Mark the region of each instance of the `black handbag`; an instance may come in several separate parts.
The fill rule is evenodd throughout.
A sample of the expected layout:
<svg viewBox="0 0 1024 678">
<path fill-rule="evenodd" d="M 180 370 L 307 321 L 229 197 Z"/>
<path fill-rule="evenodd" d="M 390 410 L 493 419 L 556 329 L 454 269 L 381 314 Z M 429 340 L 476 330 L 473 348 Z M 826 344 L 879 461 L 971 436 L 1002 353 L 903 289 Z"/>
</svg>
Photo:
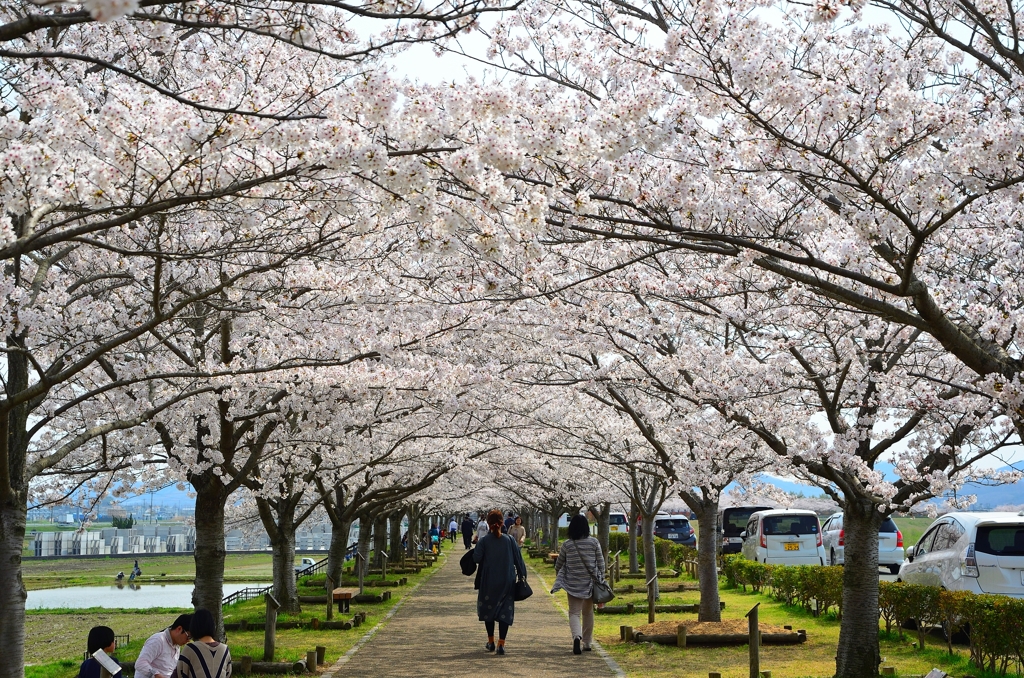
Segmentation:
<svg viewBox="0 0 1024 678">
<path fill-rule="evenodd" d="M 517 580 L 514 589 L 514 601 L 521 601 L 526 599 L 533 595 L 533 591 L 525 578 Z"/>
<path fill-rule="evenodd" d="M 463 574 L 467 576 L 472 576 L 477 569 L 477 565 L 474 559 L 474 549 L 467 550 L 460 560 L 460 566 Z"/>
</svg>

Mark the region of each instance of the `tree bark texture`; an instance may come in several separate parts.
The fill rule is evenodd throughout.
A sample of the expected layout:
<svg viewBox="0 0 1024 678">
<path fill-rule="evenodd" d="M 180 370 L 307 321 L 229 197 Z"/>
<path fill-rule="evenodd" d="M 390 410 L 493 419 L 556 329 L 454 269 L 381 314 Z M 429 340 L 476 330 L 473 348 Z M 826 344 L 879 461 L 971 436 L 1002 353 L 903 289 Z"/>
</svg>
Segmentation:
<svg viewBox="0 0 1024 678">
<path fill-rule="evenodd" d="M 295 614 L 301 611 L 301 606 L 297 594 L 295 570 L 295 527 L 290 517 L 283 517 L 279 515 L 277 523 L 276 538 L 272 539 L 274 596 L 280 604 L 279 612 Z"/>
<path fill-rule="evenodd" d="M 351 530 L 351 523 L 341 522 L 336 525 L 332 519 L 332 532 L 328 555 L 328 562 L 327 573 L 334 582 L 341 582 L 342 572 L 348 547 L 348 536 Z"/>
<path fill-rule="evenodd" d="M 643 515 L 642 530 L 642 540 L 645 565 L 645 581 L 648 581 L 657 574 L 657 559 L 654 541 L 654 519 L 656 514 Z M 659 589 L 657 580 L 655 580 L 654 587 L 655 599 L 659 599 Z"/>
<path fill-rule="evenodd" d="M 223 617 L 221 605 L 223 598 L 223 582 L 225 555 L 224 509 L 227 498 L 226 488 L 219 478 L 208 472 L 190 480 L 196 491 L 196 540 L 194 556 L 196 571 L 195 586 L 192 597 L 193 606 L 197 609 L 204 608 L 210 611 L 215 620 L 218 639 L 224 640 Z"/>
<path fill-rule="evenodd" d="M 639 564 L 637 546 L 637 517 L 640 511 L 634 502 L 630 508 L 627 525 L 629 538 L 629 573 L 634 574 L 639 573 Z"/>
<path fill-rule="evenodd" d="M 0 678 L 22 678 L 24 674 L 25 613 L 27 594 L 22 577 L 22 552 L 26 527 L 27 497 L 22 493 L 15 493 L 0 506 L 0 636 L 3 640 L 3 659 L 0 663 Z"/>
<path fill-rule="evenodd" d="M 357 559 L 357 565 L 365 573 L 369 566 L 369 554 L 373 528 L 373 518 L 367 514 L 360 514 L 358 519 L 359 521 L 359 528 L 357 544 L 357 553 L 363 557 Z"/>
<path fill-rule="evenodd" d="M 600 543 L 604 557 L 607 563 L 610 556 L 610 514 L 611 502 L 605 502 L 599 506 L 591 508 L 591 510 L 597 518 L 597 537 Z"/>
<path fill-rule="evenodd" d="M 373 524 L 374 559 L 376 566 L 380 567 L 383 561 L 381 556 L 387 549 L 387 535 L 388 517 L 385 513 L 381 513 L 375 516 Z"/>
<path fill-rule="evenodd" d="M 719 622 L 721 618 L 717 563 L 717 532 L 718 500 L 703 502 L 697 514 L 699 531 L 698 540 L 697 569 L 700 588 L 700 605 L 698 621 Z"/>
<path fill-rule="evenodd" d="M 388 553 L 392 561 L 399 560 L 401 549 L 401 521 L 403 514 L 403 510 L 394 510 L 389 517 L 389 544 Z"/>
<path fill-rule="evenodd" d="M 836 678 L 868 678 L 879 675 L 880 653 L 878 634 L 879 605 L 878 540 L 879 529 L 884 518 L 873 502 L 865 499 L 851 501 L 848 497 L 844 511 L 843 526 L 845 533 L 845 564 L 843 574 L 843 601 L 839 643 L 836 656 Z"/>
</svg>

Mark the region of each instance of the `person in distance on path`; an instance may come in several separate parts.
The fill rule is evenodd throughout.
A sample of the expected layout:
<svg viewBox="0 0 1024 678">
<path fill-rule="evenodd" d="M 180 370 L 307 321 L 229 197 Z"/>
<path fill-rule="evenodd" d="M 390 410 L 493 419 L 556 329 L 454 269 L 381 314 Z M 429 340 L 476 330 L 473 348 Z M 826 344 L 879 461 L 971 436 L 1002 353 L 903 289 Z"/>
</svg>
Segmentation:
<svg viewBox="0 0 1024 678">
<path fill-rule="evenodd" d="M 569 537 L 562 546 L 555 564 L 556 578 L 552 593 L 561 589 L 567 592 L 570 630 L 573 638 L 573 653 L 577 655 L 590 650 L 593 637 L 594 619 L 594 602 L 592 598 L 595 577 L 604 582 L 605 563 L 599 540 L 590 535 L 590 527 L 585 515 L 576 515 L 570 521 L 567 532 Z"/>
<path fill-rule="evenodd" d="M 479 539 L 473 554 L 474 561 L 479 565 L 479 587 L 477 604 L 478 618 L 485 623 L 488 639 L 485 650 L 496 651 L 496 655 L 504 655 L 507 633 L 514 620 L 514 594 L 517 578 L 526 579 L 526 568 L 520 551 L 511 537 L 502 533 L 503 517 L 501 511 L 493 510 L 487 515 L 488 534 Z M 494 637 L 495 623 L 497 623 L 499 634 L 497 644 Z"/>
<path fill-rule="evenodd" d="M 518 546 L 522 547 L 524 544 L 526 536 L 526 531 L 523 525 L 521 516 L 517 516 L 514 518 L 514 522 L 507 530 L 507 534 L 515 540 Z"/>
<path fill-rule="evenodd" d="M 179 646 L 186 644 L 190 638 L 189 631 L 192 615 L 188 614 L 182 614 L 167 628 L 152 635 L 145 643 L 139 655 L 135 665 L 135 678 L 170 678 L 176 669 L 179 657 Z"/>
<path fill-rule="evenodd" d="M 453 545 L 456 541 L 457 532 L 459 527 L 455 517 L 453 516 L 450 521 L 448 527 L 448 537 Z"/>
<path fill-rule="evenodd" d="M 468 514 L 467 514 L 462 521 L 461 528 L 462 535 L 465 547 L 465 550 L 469 550 L 472 546 L 475 529 L 475 524 Z"/>
<path fill-rule="evenodd" d="M 490 529 L 487 522 L 486 515 L 485 513 L 477 525 L 476 530 L 476 534 L 474 538 L 474 543 L 476 543 L 482 538 L 487 535 Z"/>
</svg>

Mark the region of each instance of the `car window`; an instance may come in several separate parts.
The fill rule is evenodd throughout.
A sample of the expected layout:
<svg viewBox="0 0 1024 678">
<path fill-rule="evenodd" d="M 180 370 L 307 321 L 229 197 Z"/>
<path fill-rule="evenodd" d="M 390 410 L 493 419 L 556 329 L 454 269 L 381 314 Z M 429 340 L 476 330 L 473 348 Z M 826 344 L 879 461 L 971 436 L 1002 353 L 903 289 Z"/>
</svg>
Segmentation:
<svg viewBox="0 0 1024 678">
<path fill-rule="evenodd" d="M 797 535 L 816 534 L 818 530 L 818 521 L 815 515 L 778 515 L 776 516 L 768 516 L 763 519 L 763 530 L 765 535 L 784 535 L 788 534 Z"/>
<path fill-rule="evenodd" d="M 748 531 L 748 535 L 756 535 L 758 531 L 758 519 L 753 519 L 748 522 L 746 529 L 747 533 Z"/>
<path fill-rule="evenodd" d="M 919 556 L 929 552 L 932 550 L 932 544 L 938 530 L 944 525 L 939 525 L 926 532 L 924 536 L 919 541 L 915 548 L 915 555 Z"/>
<path fill-rule="evenodd" d="M 656 522 L 656 527 L 664 529 L 674 529 L 686 527 L 690 524 L 687 519 L 658 519 Z"/>
<path fill-rule="evenodd" d="M 933 552 L 953 548 L 965 531 L 955 522 L 951 522 L 941 526 L 937 533 L 931 549 Z"/>
<path fill-rule="evenodd" d="M 822 526 L 822 530 L 823 532 L 832 530 L 833 528 L 831 527 L 834 519 L 833 518 L 829 518 Z"/>
<path fill-rule="evenodd" d="M 891 518 L 888 518 L 884 520 L 879 529 L 879 533 L 895 533 L 899 531 L 897 526 Z"/>
<path fill-rule="evenodd" d="M 768 507 L 741 507 L 724 509 L 721 516 L 720 523 L 722 530 L 726 536 L 738 536 L 744 530 L 750 532 L 748 523 L 751 515 L 755 512 L 761 510 L 766 510 Z"/>
<path fill-rule="evenodd" d="M 609 525 L 622 525 L 626 523 L 626 518 L 624 514 L 610 514 L 609 519 Z"/>
<path fill-rule="evenodd" d="M 976 551 L 993 555 L 1024 556 L 1024 524 L 1016 525 L 983 526 L 978 528 L 975 543 Z"/>
</svg>

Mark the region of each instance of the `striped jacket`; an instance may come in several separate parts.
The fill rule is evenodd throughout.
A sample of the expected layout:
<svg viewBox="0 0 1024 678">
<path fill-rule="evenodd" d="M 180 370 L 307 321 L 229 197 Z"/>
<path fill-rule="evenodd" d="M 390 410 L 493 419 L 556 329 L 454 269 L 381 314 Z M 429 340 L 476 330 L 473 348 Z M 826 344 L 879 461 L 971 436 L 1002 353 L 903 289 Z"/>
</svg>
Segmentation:
<svg viewBox="0 0 1024 678">
<path fill-rule="evenodd" d="M 599 540 L 590 536 L 577 540 L 566 540 L 562 546 L 555 564 L 556 578 L 552 593 L 561 589 L 574 597 L 586 599 L 592 596 L 594 580 L 604 582 L 605 563 Z"/>
<path fill-rule="evenodd" d="M 174 678 L 230 678 L 232 670 L 232 662 L 230 653 L 227 645 L 222 643 L 210 643 L 193 641 L 181 648 L 179 659 Z"/>
</svg>

